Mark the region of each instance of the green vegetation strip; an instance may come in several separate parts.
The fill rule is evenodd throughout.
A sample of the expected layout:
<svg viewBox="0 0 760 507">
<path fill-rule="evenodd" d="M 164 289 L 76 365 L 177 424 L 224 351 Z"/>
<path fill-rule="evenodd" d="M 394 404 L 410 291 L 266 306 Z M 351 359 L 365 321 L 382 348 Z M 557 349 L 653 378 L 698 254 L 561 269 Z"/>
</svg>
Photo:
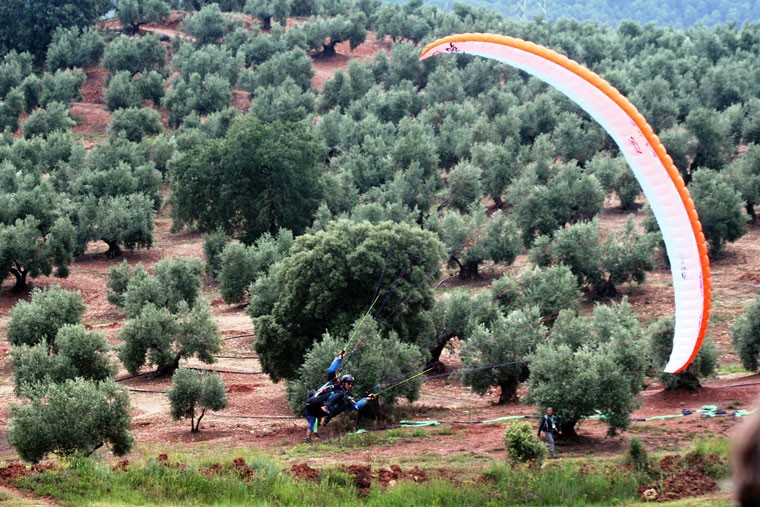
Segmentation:
<svg viewBox="0 0 760 507">
<path fill-rule="evenodd" d="M 245 473 L 228 458 L 220 463 L 196 461 L 189 463 L 149 460 L 144 463 L 114 467 L 88 459 L 76 459 L 55 469 L 19 479 L 17 485 L 41 495 L 54 497 L 66 505 L 160 505 L 318 505 L 345 506 L 361 504 L 385 506 L 428 505 L 451 506 L 524 505 L 549 505 L 559 498 L 573 505 L 607 505 L 635 500 L 638 496 L 636 477 L 630 470 L 613 466 L 589 467 L 570 462 L 555 463 L 538 470 L 523 466 L 493 465 L 479 473 L 470 471 L 428 472 L 427 480 L 420 482 L 401 480 L 391 486 L 381 487 L 375 473 L 370 487 L 363 486 L 356 475 L 351 473 L 349 460 L 343 467 L 321 468 L 312 480 L 295 477 L 269 458 L 253 456 L 245 459 L 244 467 L 250 467 L 251 473 Z"/>
</svg>

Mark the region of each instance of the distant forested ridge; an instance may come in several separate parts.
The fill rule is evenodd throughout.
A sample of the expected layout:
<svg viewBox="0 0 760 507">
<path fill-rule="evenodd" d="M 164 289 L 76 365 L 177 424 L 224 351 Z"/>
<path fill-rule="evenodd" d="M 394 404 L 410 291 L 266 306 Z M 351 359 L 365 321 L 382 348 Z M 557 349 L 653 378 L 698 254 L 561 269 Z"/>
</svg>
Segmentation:
<svg viewBox="0 0 760 507">
<path fill-rule="evenodd" d="M 717 0 L 671 0 L 666 2 L 654 0 L 590 0 L 574 1 L 546 0 L 471 0 L 466 3 L 474 7 L 483 7 L 509 17 L 531 19 L 538 16 L 542 16 L 553 21 L 566 17 L 581 20 L 594 20 L 604 24 L 616 26 L 625 21 L 632 21 L 642 24 L 650 23 L 678 28 L 688 28 L 699 24 L 710 26 L 733 22 L 742 23 L 760 20 L 760 2 L 751 0 L 741 1 Z M 455 2 L 451 0 L 427 0 L 432 4 L 447 10 L 452 9 Z"/>
</svg>

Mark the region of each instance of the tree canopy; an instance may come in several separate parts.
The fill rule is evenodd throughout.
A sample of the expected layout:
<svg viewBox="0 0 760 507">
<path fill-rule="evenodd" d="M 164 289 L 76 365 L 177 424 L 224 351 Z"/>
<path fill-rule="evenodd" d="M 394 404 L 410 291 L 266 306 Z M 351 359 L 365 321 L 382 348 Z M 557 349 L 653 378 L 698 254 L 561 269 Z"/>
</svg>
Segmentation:
<svg viewBox="0 0 760 507">
<path fill-rule="evenodd" d="M 219 227 L 238 234 L 245 241 L 251 242 L 265 232 L 276 233 L 280 227 L 299 233 L 306 229 L 322 195 L 319 179 L 321 154 L 317 139 L 309 132 L 303 123 L 264 123 L 254 116 L 244 116 L 234 122 L 224 138 L 193 148 L 172 164 L 171 173 L 173 199 L 176 205 L 174 218 L 179 223 L 196 224 L 201 230 L 210 232 Z"/>
</svg>

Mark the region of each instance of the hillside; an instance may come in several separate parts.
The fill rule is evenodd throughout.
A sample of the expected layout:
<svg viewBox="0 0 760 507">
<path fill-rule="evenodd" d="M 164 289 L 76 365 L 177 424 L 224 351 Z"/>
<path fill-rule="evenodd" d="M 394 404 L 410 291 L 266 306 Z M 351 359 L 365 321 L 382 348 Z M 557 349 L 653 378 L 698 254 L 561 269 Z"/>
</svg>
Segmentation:
<svg viewBox="0 0 760 507">
<path fill-rule="evenodd" d="M 497 12 L 508 18 L 529 19 L 536 17 L 542 17 L 555 22 L 563 18 L 587 21 L 595 21 L 603 25 L 617 26 L 627 21 L 639 24 L 651 23 L 662 26 L 670 26 L 683 29 L 701 25 L 710 27 L 721 24 L 739 24 L 757 22 L 760 18 L 760 7 L 754 2 L 739 2 L 681 1 L 655 2 L 648 0 L 636 0 L 623 2 L 619 0 L 574 1 L 568 2 L 552 0 L 477 0 L 467 4 Z M 447 0 L 430 0 L 429 3 L 445 9 L 452 9 L 454 2 Z"/>
<path fill-rule="evenodd" d="M 323 22 L 307 17 L 289 18 L 286 28 L 260 29 L 256 17 L 224 12 L 227 33 L 204 45 L 186 30 L 189 14 L 174 10 L 165 21 L 145 23 L 136 36 L 123 36 L 118 21 L 101 22 L 96 28 L 112 46 L 153 40 L 167 60 L 137 71 L 108 69 L 108 57 L 82 68 L 81 97 L 68 102 L 72 135 L 47 132 L 32 137 L 27 120 L 50 104 L 19 113 L 17 129 L 5 136 L 0 152 L 2 162 L 0 234 L 19 226 L 12 212 L 27 217 L 34 204 L 49 204 L 45 217 L 72 217 L 72 243 L 84 237 L 84 250 L 67 265 L 67 277 L 31 274 L 23 292 L 15 292 L 12 274 L 0 282 L 0 333 L 6 334 L 14 307 L 37 290 L 57 285 L 83 295 L 85 328 L 103 334 L 115 351 L 122 345 L 127 312 L 108 300 L 108 272 L 123 261 L 151 272 L 162 259 L 205 259 L 205 236 L 219 226 L 253 245 L 291 215 L 276 216 L 265 233 L 250 228 L 249 210 L 293 203 L 295 238 L 327 236 L 332 223 L 398 221 L 410 229 L 431 229 L 444 252 L 434 273 L 423 273 L 434 305 L 460 294 L 473 301 L 489 293 L 497 282 L 539 267 L 528 241 L 593 219 L 601 242 L 625 229 L 629 216 L 641 235 L 648 215 L 643 197 L 609 137 L 582 111 L 552 89 L 522 73 L 470 58 L 419 64 L 420 46 L 375 25 L 358 44 L 345 38 L 329 49 L 330 36 L 305 49 L 296 27 Z M 172 421 L 166 393 L 172 381 L 147 365 L 133 376 L 120 363 L 116 381 L 129 390 L 135 449 L 122 461 L 104 447 L 94 461 L 115 473 L 141 468 L 185 471 L 184 459 L 210 477 L 234 456 L 246 456 L 236 467 L 244 482 L 267 470 L 251 452 L 270 458 L 283 473 L 301 480 L 324 474 L 319 487 L 382 502 L 369 491 L 389 491 L 399 480 L 419 484 L 438 479 L 453 487 L 497 484 L 493 469 L 510 459 L 503 438 L 510 416 L 536 425 L 537 403 L 528 403 L 529 384 L 520 384 L 517 398 L 498 405 L 503 389 L 493 381 L 481 397 L 461 382 L 468 342 L 478 331 L 463 330 L 445 346 L 437 370 L 421 377 L 419 398 L 412 403 L 402 399 L 389 414 L 367 418 L 341 417 L 323 429 L 321 444 L 304 445 L 305 421 L 288 407 L 288 382 L 271 382 L 248 305 L 258 294 L 246 292 L 241 303 L 226 303 L 221 281 L 204 274 L 201 290 L 223 339 L 223 349 L 209 366 L 196 358 L 183 359 L 180 366 L 220 372 L 230 402 L 226 409 L 205 414 L 200 433 L 190 433 L 187 420 Z M 537 40 L 580 59 L 621 88 L 657 128 L 687 179 L 719 169 L 740 213 L 746 204 L 757 213 L 756 197 L 739 182 L 755 173 L 744 161 L 754 154 L 758 92 L 752 81 L 756 48 L 747 32 L 696 30 L 689 35 L 671 28 L 658 31 L 663 53 L 648 43 L 646 31 L 574 33 L 570 26 L 544 31 L 541 21 L 519 25 Z M 629 429 L 608 437 L 608 422 L 592 415 L 577 424 L 578 437 L 558 442 L 560 459 L 537 471 L 533 481 L 564 467 L 601 474 L 613 485 L 615 474 L 631 474 L 625 460 L 633 439 L 639 439 L 663 470 L 704 442 L 726 442 L 744 422 L 735 411 L 752 411 L 760 390 L 758 376 L 743 369 L 731 339 L 731 327 L 760 293 L 760 224 L 747 223 L 746 233 L 723 243 L 721 252 L 712 259 L 713 310 L 708 334 L 717 347 L 718 367 L 696 391 L 667 391 L 648 367 L 644 388 L 636 396 Z M 181 207 L 215 194 L 202 204 L 219 202 L 213 186 L 183 201 L 175 194 L 178 170 L 230 160 L 230 143 L 239 119 L 260 116 L 266 124 L 297 124 L 319 145 L 319 199 L 312 201 L 288 193 L 248 203 L 215 223 Z M 627 301 L 642 329 L 674 313 L 672 274 L 659 249 L 643 283 L 618 282 L 615 296 L 599 296 L 591 285 L 576 286 L 579 320 L 597 308 Z M 20 494 L 12 481 L 32 471 L 17 464 L 17 454 L 8 441 L 10 406 L 22 402 L 15 394 L 10 342 L 0 339 L 0 500 Z M 123 187 L 160 206 L 150 209 L 150 236 L 122 243 L 121 256 L 111 257 L 113 244 L 96 235 L 107 228 L 106 212 Z M 659 494 L 672 500 L 696 495 L 710 505 L 726 505 L 731 496 L 725 455 L 715 459 L 723 474 L 717 482 L 701 469 L 661 487 Z M 481 254 L 470 277 L 463 276 L 466 257 L 481 248 L 492 218 L 521 226 L 506 230 L 499 246 L 517 243 L 515 259 L 501 259 L 500 252 Z M 382 260 L 378 288 L 397 244 L 407 267 L 387 283 L 391 295 L 419 254 L 394 240 L 367 255 Z M 124 76 L 126 98 L 153 72 L 163 94 L 138 98 L 139 106 L 119 107 L 114 82 Z M 583 218 L 553 219 L 564 200 L 579 208 L 598 198 L 598 209 Z M 344 337 L 353 318 L 336 318 L 328 332 Z M 40 468 L 67 475 L 66 460 L 54 459 Z M 466 224 L 445 229 L 436 222 L 448 215 Z M 583 182 L 588 193 L 572 194 L 562 183 Z M 128 109 L 143 115 L 115 128 Z M 431 317 L 435 338 L 450 330 Z M 636 335 L 642 357 L 655 347 Z M 7 86 L 1 107 L 12 102 L 14 87 Z M 16 89 L 31 90 L 34 79 L 26 76 Z M 534 209 L 529 198 L 553 195 Z M 748 47 L 731 54 L 729 49 L 739 39 Z M 220 179 L 227 192 L 240 184 Z M 337 259 L 346 247 L 342 243 L 331 252 Z M 75 70 L 56 74 L 76 80 Z M 454 245 L 445 243 L 447 233 L 458 238 Z M 727 412 L 718 414 L 703 407 L 711 405 Z M 275 495 L 261 500 L 286 503 Z M 497 325 L 484 319 L 481 329 Z M 692 84 L 668 88 L 675 81 Z M 720 72 L 744 67 L 747 72 Z"/>
</svg>

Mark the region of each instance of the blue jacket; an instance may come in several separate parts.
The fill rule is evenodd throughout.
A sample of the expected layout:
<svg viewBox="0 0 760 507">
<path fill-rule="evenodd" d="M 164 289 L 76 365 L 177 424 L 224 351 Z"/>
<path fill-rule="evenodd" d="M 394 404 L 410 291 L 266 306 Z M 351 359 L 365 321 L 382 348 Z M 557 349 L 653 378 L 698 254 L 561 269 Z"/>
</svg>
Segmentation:
<svg viewBox="0 0 760 507">
<path fill-rule="evenodd" d="M 327 376 L 328 382 L 317 390 L 315 394 L 309 398 L 314 402 L 307 401 L 307 407 L 314 404 L 318 404 L 317 408 L 323 406 L 327 409 L 329 416 L 333 417 L 348 409 L 355 410 L 359 410 L 367 403 L 367 399 L 363 398 L 357 402 L 351 397 L 349 393 L 338 380 L 336 373 L 341 363 L 341 359 L 337 356 L 327 370 Z"/>
</svg>

